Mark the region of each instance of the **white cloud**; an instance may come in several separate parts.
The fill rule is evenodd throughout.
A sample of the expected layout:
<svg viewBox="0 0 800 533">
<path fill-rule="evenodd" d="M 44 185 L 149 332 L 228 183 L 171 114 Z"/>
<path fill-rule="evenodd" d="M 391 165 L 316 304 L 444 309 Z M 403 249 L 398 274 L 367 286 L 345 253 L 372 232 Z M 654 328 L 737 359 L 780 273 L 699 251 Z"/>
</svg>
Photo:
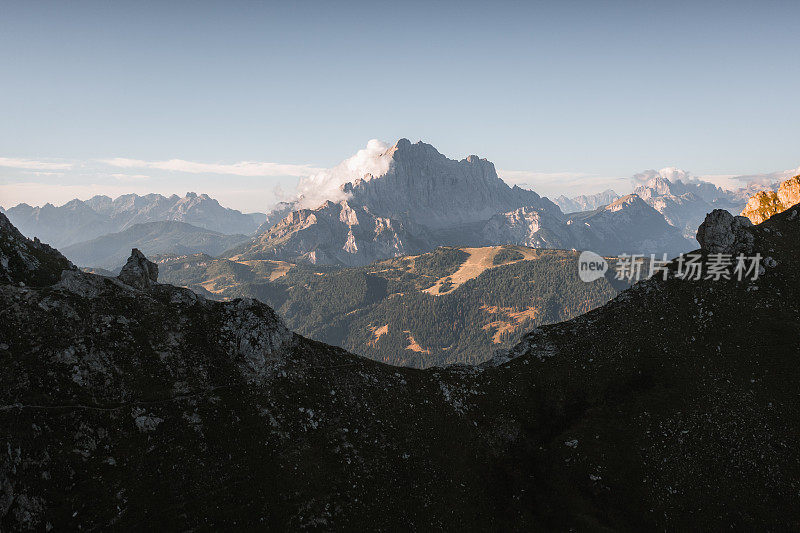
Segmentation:
<svg viewBox="0 0 800 533">
<path fill-rule="evenodd" d="M 305 208 L 315 208 L 327 200 L 338 201 L 346 199 L 347 195 L 341 190 L 341 185 L 359 178 L 365 178 L 369 175 L 375 176 L 383 174 L 388 170 L 391 159 L 388 155 L 383 157 L 390 145 L 376 139 L 372 139 L 367 144 L 366 148 L 360 150 L 354 155 L 331 169 L 322 170 L 312 175 L 301 178 L 297 188 L 298 194 L 298 206 Z"/>
<path fill-rule="evenodd" d="M 730 178 L 741 185 L 741 186 L 753 184 L 764 185 L 769 185 L 776 182 L 780 182 L 797 175 L 800 175 L 800 167 L 782 171 L 778 171 L 769 173 L 734 176 Z"/>
<path fill-rule="evenodd" d="M 668 167 L 660 170 L 648 170 L 634 174 L 631 178 L 635 185 L 642 184 L 657 176 L 662 176 L 673 182 L 679 180 L 688 183 L 708 182 L 723 189 L 734 191 L 743 188 L 762 186 L 765 187 L 784 180 L 800 173 L 800 168 L 767 173 L 745 175 L 729 174 L 706 174 L 697 176 L 687 171 L 673 167 Z"/>
<path fill-rule="evenodd" d="M 109 175 L 113 178 L 119 181 L 137 181 L 150 179 L 150 175 L 138 174 L 132 174 L 117 173 Z"/>
<path fill-rule="evenodd" d="M 684 182 L 695 181 L 698 179 L 689 172 L 675 167 L 667 167 L 659 170 L 651 169 L 634 174 L 631 179 L 633 180 L 636 185 L 643 184 L 656 177 L 662 177 L 672 182 L 679 180 Z"/>
<path fill-rule="evenodd" d="M 60 163 L 14 158 L 8 158 L 0 157 L 0 167 L 6 167 L 29 170 L 51 171 L 56 170 L 65 170 L 73 167 L 73 163 Z"/>
<path fill-rule="evenodd" d="M 160 161 L 152 161 L 124 158 L 101 159 L 100 162 L 118 168 L 145 168 L 187 173 L 204 173 L 254 177 L 261 176 L 293 176 L 297 177 L 306 176 L 323 170 L 306 164 L 301 165 L 251 161 L 244 161 L 231 164 L 206 163 L 175 159 Z"/>
</svg>

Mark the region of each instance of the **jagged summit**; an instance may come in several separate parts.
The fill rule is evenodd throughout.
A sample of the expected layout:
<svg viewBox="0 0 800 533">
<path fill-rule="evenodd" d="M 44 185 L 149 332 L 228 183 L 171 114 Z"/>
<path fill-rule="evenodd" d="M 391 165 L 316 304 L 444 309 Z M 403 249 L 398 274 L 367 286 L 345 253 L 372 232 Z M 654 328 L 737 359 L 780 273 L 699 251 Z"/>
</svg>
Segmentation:
<svg viewBox="0 0 800 533">
<path fill-rule="evenodd" d="M 594 210 L 609 204 L 621 196 L 613 190 L 607 189 L 599 193 L 586 195 L 580 195 L 573 198 L 568 198 L 563 195 L 559 196 L 555 201 L 564 213 L 570 213 L 588 211 Z"/>
<path fill-rule="evenodd" d="M 435 229 L 450 227 L 466 223 L 489 220 L 496 213 L 533 205 L 554 211 L 558 210 L 557 206 L 532 191 L 510 187 L 498 177 L 494 165 L 487 160 L 473 155 L 459 161 L 449 159 L 429 144 L 419 142 L 412 144 L 406 139 L 401 139 L 381 157 L 392 157 L 382 174 L 365 179 L 359 177 L 341 187 L 351 205 L 367 207 L 374 214 L 381 217 L 411 219 L 416 223 Z"/>
</svg>

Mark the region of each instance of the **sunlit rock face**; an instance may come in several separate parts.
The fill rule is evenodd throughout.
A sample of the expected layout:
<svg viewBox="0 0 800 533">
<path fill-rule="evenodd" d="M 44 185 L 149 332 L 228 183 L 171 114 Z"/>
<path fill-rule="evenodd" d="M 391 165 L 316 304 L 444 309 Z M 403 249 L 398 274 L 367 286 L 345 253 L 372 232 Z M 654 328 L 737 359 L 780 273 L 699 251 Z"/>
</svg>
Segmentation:
<svg viewBox="0 0 800 533">
<path fill-rule="evenodd" d="M 750 198 L 741 214 L 749 219 L 755 224 L 759 224 L 776 214 L 784 211 L 800 202 L 800 175 L 791 178 L 781 183 L 777 191 L 767 190 L 759 192 Z"/>
</svg>

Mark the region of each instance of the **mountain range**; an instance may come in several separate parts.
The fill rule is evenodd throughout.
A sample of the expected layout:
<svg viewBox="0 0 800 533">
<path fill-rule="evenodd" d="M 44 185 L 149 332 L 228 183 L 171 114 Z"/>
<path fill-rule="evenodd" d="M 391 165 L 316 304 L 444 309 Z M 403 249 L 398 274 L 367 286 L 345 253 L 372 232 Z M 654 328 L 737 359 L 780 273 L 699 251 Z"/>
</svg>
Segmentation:
<svg viewBox="0 0 800 533">
<path fill-rule="evenodd" d="M 634 189 L 634 193 L 663 215 L 666 221 L 680 230 L 685 237 L 693 239 L 697 230 L 705 215 L 715 209 L 724 209 L 734 214 L 739 213 L 745 205 L 753 191 L 746 188 L 730 191 L 722 189 L 710 183 L 696 180 L 684 181 L 678 178 L 669 179 L 665 176 L 678 173 L 677 169 L 666 168 L 658 172 L 652 171 L 652 177 Z"/>
<path fill-rule="evenodd" d="M 269 306 L 247 298 L 215 303 L 186 289 L 158 283 L 158 268 L 135 249 L 117 279 L 83 273 L 48 245 L 26 239 L 0 214 L 0 434 L 6 451 L 0 455 L 0 520 L 4 529 L 136 529 L 149 522 L 166 529 L 462 530 L 466 529 L 635 531 L 650 530 L 796 530 L 800 522 L 800 405 L 797 401 L 800 306 L 798 209 L 797 205 L 754 227 L 720 209 L 707 216 L 698 233 L 703 258 L 712 252 L 759 254 L 764 260 L 757 279 L 692 279 L 679 276 L 674 261 L 667 276 L 638 283 L 604 305 L 570 321 L 534 329 L 513 348 L 482 365 L 418 370 L 384 365 L 291 333 Z"/>
<path fill-rule="evenodd" d="M 182 197 L 175 195 L 167 197 L 157 194 L 144 195 L 128 194 L 112 199 L 107 196 L 95 196 L 85 201 L 76 199 L 58 207 L 49 203 L 39 207 L 33 207 L 27 204 L 19 204 L 4 211 L 9 220 L 24 233 L 57 247 L 63 247 L 92 239 L 107 234 L 120 232 L 136 224 L 165 221 L 179 221 L 223 234 L 251 234 L 264 222 L 266 215 L 259 213 L 244 214 L 239 211 L 221 206 L 218 201 L 205 194 L 189 193 Z"/>
<path fill-rule="evenodd" d="M 459 161 L 448 159 L 429 144 L 402 139 L 378 156 L 371 166 L 382 171 L 360 175 L 357 169 L 352 171 L 352 179 L 339 187 L 344 199 L 327 201 L 315 208 L 299 208 L 295 205 L 282 204 L 274 218 L 285 217 L 270 227 L 264 227 L 251 243 L 232 250 L 225 256 L 235 259 L 258 260 L 268 259 L 331 265 L 360 266 L 391 257 L 429 252 L 439 246 L 480 246 L 510 244 L 541 248 L 583 249 L 588 246 L 602 254 L 662 252 L 672 254 L 691 249 L 695 245 L 646 203 L 631 196 L 582 218 L 580 224 L 574 224 L 574 217 L 564 214 L 556 204 L 530 190 L 509 186 L 499 178 L 492 163 L 473 155 Z"/>
<path fill-rule="evenodd" d="M 694 235 L 706 212 L 718 208 L 740 213 L 752 190 L 727 191 L 672 168 L 641 173 L 634 177 L 641 183 L 630 196 L 621 197 L 611 190 L 569 199 L 561 195 L 555 203 L 530 190 L 509 186 L 499 178 L 492 163 L 473 154 L 459 161 L 447 158 L 429 144 L 402 139 L 389 149 L 380 148 L 367 162 L 350 159 L 338 167 L 344 182 L 319 205 L 309 207 L 309 197 L 279 204 L 267 214 L 246 214 L 223 207 L 208 195 L 188 193 L 185 197 L 129 194 L 113 199 L 99 195 L 85 201 L 75 200 L 59 207 L 48 204 L 37 208 L 22 203 L 5 211 L 10 220 L 26 233 L 61 248 L 74 262 L 84 267 L 118 269 L 128 248 L 138 247 L 148 254 L 186 255 L 196 253 L 220 254 L 231 260 L 271 260 L 310 264 L 359 267 L 389 258 L 428 253 L 441 246 L 472 247 L 515 245 L 538 248 L 592 250 L 604 255 L 665 253 L 671 255 L 697 247 Z M 137 224 L 171 221 L 182 222 L 208 231 L 200 238 L 201 231 L 178 225 L 162 224 L 128 230 Z M 107 246 L 116 239 L 120 240 L 113 253 L 87 252 L 97 246 Z M 250 241 L 239 235 L 254 235 Z"/>
<path fill-rule="evenodd" d="M 554 201 L 565 214 L 570 213 L 596 210 L 609 204 L 620 198 L 620 195 L 610 189 L 608 189 L 602 192 L 590 195 L 581 195 L 571 198 L 561 195 Z"/>
</svg>

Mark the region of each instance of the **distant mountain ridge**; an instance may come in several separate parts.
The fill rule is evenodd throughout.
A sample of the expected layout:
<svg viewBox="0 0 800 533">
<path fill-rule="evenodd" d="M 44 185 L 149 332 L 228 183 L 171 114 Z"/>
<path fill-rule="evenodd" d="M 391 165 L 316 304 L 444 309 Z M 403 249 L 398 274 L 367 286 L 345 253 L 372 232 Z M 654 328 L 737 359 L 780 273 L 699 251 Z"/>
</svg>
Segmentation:
<svg viewBox="0 0 800 533">
<path fill-rule="evenodd" d="M 587 195 L 579 195 L 572 198 L 568 198 L 563 195 L 559 196 L 555 202 L 565 214 L 576 212 L 581 212 L 595 210 L 611 203 L 621 197 L 621 196 L 611 189 L 608 189 L 599 193 Z"/>
<path fill-rule="evenodd" d="M 715 209 L 724 209 L 734 214 L 740 213 L 749 195 L 747 189 L 731 191 L 720 188 L 711 183 L 695 180 L 684 181 L 674 176 L 688 176 L 688 173 L 672 168 L 667 168 L 659 171 L 646 171 L 652 177 L 634 189 L 634 193 L 663 215 L 667 222 L 679 229 L 685 237 L 693 239 L 698 228 L 707 213 Z"/>
<path fill-rule="evenodd" d="M 191 225 L 184 222 L 170 220 L 135 224 L 120 232 L 103 235 L 94 239 L 74 244 L 63 248 L 63 254 L 78 266 L 97 267 L 114 270 L 122 266 L 129 255 L 132 248 L 140 249 L 147 256 L 166 253 L 179 254 L 203 253 L 217 255 L 249 239 L 244 235 L 228 235 Z"/>
<path fill-rule="evenodd" d="M 37 208 L 23 203 L 4 211 L 11 222 L 25 234 L 35 237 L 54 246 L 63 247 L 107 234 L 122 231 L 136 224 L 169 220 L 183 222 L 223 234 L 252 234 L 267 216 L 261 213 L 245 214 L 239 211 L 221 206 L 218 201 L 206 195 L 189 192 L 183 198 L 176 195 L 168 197 L 158 194 L 143 195 L 127 194 L 114 198 L 98 195 L 84 201 L 76 199 L 58 207 L 49 203 Z"/>
<path fill-rule="evenodd" d="M 351 266 L 361 266 L 387 258 L 429 252 L 439 246 L 485 246 L 511 244 L 543 248 L 578 249 L 591 244 L 597 252 L 609 255 L 620 253 L 643 253 L 639 245 L 666 244 L 663 252 L 674 253 L 691 249 L 695 245 L 666 223 L 656 224 L 652 221 L 661 216 L 644 204 L 613 211 L 594 219 L 595 226 L 573 227 L 558 205 L 530 190 L 509 186 L 499 178 L 492 163 L 474 155 L 458 161 L 447 158 L 429 144 L 400 139 L 394 146 L 379 154 L 371 167 L 383 169 L 379 174 L 355 175 L 339 188 L 346 199 L 326 202 L 314 209 L 299 209 L 284 202 L 267 220 L 282 219 L 268 228 L 266 223 L 252 243 L 238 247 L 226 255 L 238 259 L 268 259 Z M 616 218 L 653 232 L 648 238 L 625 242 L 616 234 L 621 226 L 612 221 Z M 593 205 L 605 199 L 603 194 L 586 203 Z M 618 229 L 612 230 L 603 226 L 609 224 Z M 616 196 L 611 190 L 607 197 Z"/>
</svg>

